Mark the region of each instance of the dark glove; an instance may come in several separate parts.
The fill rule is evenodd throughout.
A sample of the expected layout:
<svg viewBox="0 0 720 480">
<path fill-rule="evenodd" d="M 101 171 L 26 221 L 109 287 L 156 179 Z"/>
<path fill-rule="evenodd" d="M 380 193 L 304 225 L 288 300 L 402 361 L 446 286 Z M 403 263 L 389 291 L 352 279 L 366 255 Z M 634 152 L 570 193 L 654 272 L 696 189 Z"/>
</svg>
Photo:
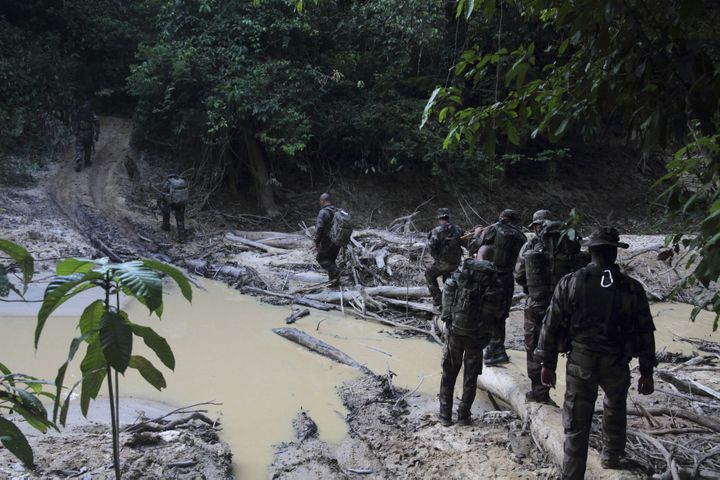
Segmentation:
<svg viewBox="0 0 720 480">
<path fill-rule="evenodd" d="M 640 377 L 638 381 L 638 393 L 644 395 L 648 395 L 654 393 L 654 380 L 652 375 L 644 377 Z"/>
<path fill-rule="evenodd" d="M 556 375 L 555 371 L 550 369 L 546 367 L 542 367 L 541 374 L 541 381 L 544 386 L 548 387 L 555 388 L 556 384 Z"/>
</svg>

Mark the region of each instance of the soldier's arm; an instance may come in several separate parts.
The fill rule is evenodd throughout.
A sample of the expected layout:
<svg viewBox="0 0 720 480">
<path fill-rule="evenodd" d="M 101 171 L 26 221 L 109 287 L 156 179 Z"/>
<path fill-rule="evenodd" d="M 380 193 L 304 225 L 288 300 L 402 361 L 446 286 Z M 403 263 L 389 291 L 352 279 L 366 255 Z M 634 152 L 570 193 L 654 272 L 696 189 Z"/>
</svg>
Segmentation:
<svg viewBox="0 0 720 480">
<path fill-rule="evenodd" d="M 320 243 L 320 242 L 324 235 L 327 227 L 327 221 L 325 213 L 326 213 L 326 209 L 322 208 L 319 212 L 316 220 L 315 229 L 315 237 L 314 241 L 317 247 Z"/>
<path fill-rule="evenodd" d="M 457 283 L 453 274 L 446 282 L 443 290 L 442 299 L 442 307 L 441 320 L 447 324 L 451 323 L 452 319 L 452 306 L 454 302 L 454 298 L 457 287 Z"/>
<path fill-rule="evenodd" d="M 482 230 L 480 234 L 471 240 L 468 247 L 469 252 L 473 257 L 482 245 L 489 245 L 494 242 L 495 234 L 495 229 L 494 225 L 490 225 Z"/>
<path fill-rule="evenodd" d="M 639 353 L 639 369 L 642 377 L 652 376 L 654 367 L 657 366 L 654 334 L 655 328 L 652 316 L 644 289 L 638 283 L 636 292 L 634 305 L 633 314 L 637 323 L 637 329 Z"/>
<path fill-rule="evenodd" d="M 515 267 L 514 272 L 514 276 L 515 280 L 519 285 L 523 287 L 523 291 L 527 292 L 527 284 L 526 271 L 525 260 L 524 255 L 527 250 L 529 243 L 530 242 L 526 242 L 523 246 L 518 256 Z"/>
<path fill-rule="evenodd" d="M 569 307 L 569 303 L 570 283 L 573 277 L 569 275 L 560 280 L 555 290 L 549 307 L 545 315 L 537 347 L 534 353 L 535 358 L 542 363 L 543 367 L 547 368 L 554 371 L 557 365 L 558 349 L 558 341 L 567 331 L 568 327 L 568 320 L 570 312 Z"/>
</svg>

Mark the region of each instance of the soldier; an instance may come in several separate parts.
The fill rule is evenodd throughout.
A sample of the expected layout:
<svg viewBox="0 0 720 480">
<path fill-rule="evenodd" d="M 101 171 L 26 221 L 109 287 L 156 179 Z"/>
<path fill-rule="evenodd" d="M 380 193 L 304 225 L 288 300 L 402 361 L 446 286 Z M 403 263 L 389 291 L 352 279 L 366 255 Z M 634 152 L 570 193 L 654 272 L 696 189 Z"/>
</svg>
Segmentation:
<svg viewBox="0 0 720 480">
<path fill-rule="evenodd" d="M 515 210 L 506 209 L 501 212 L 498 222 L 480 230 L 475 238 L 470 242 L 469 250 L 472 255 L 483 245 L 494 245 L 494 262 L 504 286 L 504 293 L 506 301 L 506 310 L 502 322 L 496 323 L 496 329 L 485 352 L 485 365 L 489 366 L 510 362 L 504 346 L 505 336 L 505 320 L 509 315 L 514 289 L 513 269 L 519 253 L 527 239 L 519 227 L 519 216 Z"/>
<path fill-rule="evenodd" d="M 464 232 L 458 227 L 450 222 L 450 214 L 448 208 L 439 208 L 436 216 L 438 224 L 428 235 L 428 246 L 434 263 L 426 268 L 425 276 L 434 305 L 439 308 L 442 303 L 442 294 L 437 282 L 438 277 L 441 277 L 443 282 L 457 269 L 461 262 L 462 253 L 461 238 Z"/>
<path fill-rule="evenodd" d="M 170 216 L 171 212 L 174 214 L 177 226 L 178 238 L 180 243 L 186 242 L 186 234 L 184 222 L 185 209 L 189 198 L 189 190 L 186 181 L 172 171 L 168 173 L 165 183 L 163 185 L 158 203 L 163 219 L 161 228 L 166 231 L 170 231 Z"/>
<path fill-rule="evenodd" d="M 78 111 L 76 115 L 74 127 L 76 135 L 75 150 L 75 171 L 79 172 L 83 166 L 90 166 L 92 163 L 91 157 L 94 149 L 94 143 L 98 141 L 99 137 L 99 122 L 97 117 L 91 108 L 89 101 L 85 101 Z"/>
<path fill-rule="evenodd" d="M 442 374 L 439 397 L 440 407 L 438 418 L 445 427 L 452 424 L 451 418 L 455 383 L 460 370 L 464 363 L 463 391 L 457 414 L 457 423 L 464 426 L 471 425 L 471 409 L 477 389 L 477 377 L 482 371 L 483 349 L 488 343 L 495 324 L 502 321 L 505 305 L 502 281 L 493 263 L 493 247 L 483 246 L 479 251 L 476 259 L 466 259 L 461 270 L 457 271 L 447 280 L 443 293 L 443 303 L 441 319 L 445 322 L 447 334 L 442 361 Z"/>
<path fill-rule="evenodd" d="M 555 290 L 543 324 L 535 356 L 542 364 L 541 378 L 544 385 L 554 388 L 556 379 L 555 371 L 558 353 L 569 351 L 566 373 L 566 389 L 563 410 L 563 425 L 565 429 L 564 457 L 562 471 L 564 480 L 583 479 L 586 467 L 588 442 L 599 385 L 604 391 L 602 432 L 603 436 L 602 464 L 604 468 L 617 468 L 624 453 L 626 441 L 626 399 L 630 383 L 629 361 L 638 356 L 640 375 L 637 392 L 646 396 L 654 391 L 653 369 L 656 364 L 655 355 L 654 324 L 644 289 L 639 282 L 621 272 L 615 263 L 618 248 L 628 248 L 627 244 L 619 241 L 617 229 L 605 227 L 595 231 L 583 244 L 588 246 L 592 259 L 589 265 L 561 279 Z"/>
<path fill-rule="evenodd" d="M 335 215 L 337 208 L 332 203 L 332 199 L 330 193 L 323 193 L 319 200 L 321 208 L 316 219 L 315 242 L 315 246 L 317 254 L 316 259 L 322 268 L 327 271 L 331 286 L 338 286 L 340 279 L 340 270 L 336 264 L 336 260 L 341 247 L 332 242 L 330 234 Z"/>
<path fill-rule="evenodd" d="M 555 405 L 549 395 L 549 388 L 543 385 L 540 378 L 541 366 L 535 361 L 534 352 L 537 344 L 544 315 L 549 305 L 553 290 L 560 278 L 588 264 L 587 254 L 580 252 L 580 245 L 577 239 L 571 241 L 566 237 L 561 238 L 562 224 L 551 220 L 549 210 L 537 210 L 533 216 L 533 221 L 528 227 L 535 231 L 535 236 L 524 245 L 517 260 L 514 277 L 516 281 L 528 295 L 524 312 L 524 340 L 526 351 L 526 363 L 528 376 L 531 382 L 531 390 L 526 393 L 526 401 Z"/>
</svg>

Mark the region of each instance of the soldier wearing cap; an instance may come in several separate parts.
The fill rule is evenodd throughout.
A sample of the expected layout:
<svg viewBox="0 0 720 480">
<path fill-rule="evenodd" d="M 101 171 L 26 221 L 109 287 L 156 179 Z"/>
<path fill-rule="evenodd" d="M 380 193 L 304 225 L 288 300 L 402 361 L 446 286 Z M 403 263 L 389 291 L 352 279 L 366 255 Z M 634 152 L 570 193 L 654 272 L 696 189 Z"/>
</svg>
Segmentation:
<svg viewBox="0 0 720 480">
<path fill-rule="evenodd" d="M 602 464 L 604 468 L 617 468 L 624 453 L 626 441 L 626 399 L 631 381 L 628 364 L 633 357 L 639 358 L 640 376 L 637 387 L 639 394 L 648 395 L 654 391 L 653 370 L 656 364 L 655 355 L 654 324 L 644 289 L 639 282 L 621 272 L 615 261 L 618 248 L 628 248 L 627 244 L 619 241 L 618 230 L 605 227 L 595 231 L 583 244 L 589 248 L 592 260 L 589 265 L 562 278 L 555 289 L 550 306 L 545 317 L 535 355 L 542 366 L 541 378 L 544 385 L 554 388 L 556 379 L 555 370 L 559 353 L 569 352 L 566 373 L 566 389 L 563 410 L 563 423 L 565 430 L 564 457 L 561 477 L 566 480 L 583 479 L 586 467 L 589 435 L 599 386 L 604 390 L 602 434 L 603 445 Z"/>
<path fill-rule="evenodd" d="M 476 237 L 471 240 L 468 248 L 472 256 L 484 245 L 490 245 L 494 247 L 494 262 L 504 287 L 504 297 L 506 301 L 505 313 L 502 322 L 497 323 L 490 342 L 484 353 L 485 365 L 495 365 L 510 362 L 504 346 L 505 336 L 505 322 L 510 312 L 514 288 L 513 269 L 520 251 L 527 239 L 519 226 L 520 218 L 518 213 L 511 209 L 505 209 L 501 213 L 497 222 L 479 231 Z"/>
<path fill-rule="evenodd" d="M 438 224 L 428 235 L 428 247 L 434 262 L 425 270 L 425 278 L 435 306 L 440 307 L 442 303 L 442 294 L 437 282 L 439 276 L 444 283 L 453 272 L 457 269 L 461 262 L 462 252 L 462 242 L 463 230 L 450 222 L 450 213 L 448 208 L 438 208 L 436 217 Z"/>
<path fill-rule="evenodd" d="M 550 301 L 549 295 L 539 298 L 528 295 L 524 311 L 524 342 L 526 350 L 526 361 L 527 373 L 531 383 L 531 390 L 526 393 L 526 401 L 550 404 L 554 404 L 549 395 L 549 388 L 542 385 L 540 377 L 541 369 L 540 364 L 535 361 L 534 352 L 537 344 L 544 315 Z M 515 266 L 514 279 L 521 286 L 527 295 L 528 293 L 525 256 L 543 247 L 540 233 L 545 222 L 552 220 L 550 210 L 542 209 L 534 212 L 532 222 L 528 227 L 535 234 L 522 247 Z"/>
</svg>

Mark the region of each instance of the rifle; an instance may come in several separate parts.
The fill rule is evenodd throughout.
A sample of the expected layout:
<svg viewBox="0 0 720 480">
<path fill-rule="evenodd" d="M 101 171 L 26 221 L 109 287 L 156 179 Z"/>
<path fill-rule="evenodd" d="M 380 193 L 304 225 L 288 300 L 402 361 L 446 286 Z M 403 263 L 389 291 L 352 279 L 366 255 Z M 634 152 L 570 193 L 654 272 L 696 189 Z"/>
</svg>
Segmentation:
<svg viewBox="0 0 720 480">
<path fill-rule="evenodd" d="M 463 242 L 465 242 L 477 236 L 482 233 L 482 229 L 483 231 L 488 226 L 476 225 L 469 231 L 459 238 Z M 480 229 L 479 231 L 477 230 Z"/>
</svg>

